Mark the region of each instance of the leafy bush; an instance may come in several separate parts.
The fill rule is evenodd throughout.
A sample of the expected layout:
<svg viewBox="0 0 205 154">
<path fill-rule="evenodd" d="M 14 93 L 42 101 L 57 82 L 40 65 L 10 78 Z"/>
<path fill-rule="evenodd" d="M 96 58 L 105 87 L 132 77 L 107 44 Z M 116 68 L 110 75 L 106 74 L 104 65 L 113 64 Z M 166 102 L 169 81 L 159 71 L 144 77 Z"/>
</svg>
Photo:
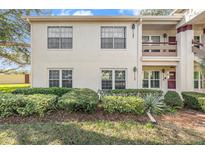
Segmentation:
<svg viewBox="0 0 205 154">
<path fill-rule="evenodd" d="M 26 95 L 39 94 L 50 94 L 54 95 L 61 96 L 66 93 L 72 90 L 70 89 L 72 88 L 62 88 L 56 87 L 53 87 L 49 88 L 32 88 L 16 89 L 17 90 L 13 91 L 13 94 L 22 94 Z"/>
<path fill-rule="evenodd" d="M 149 94 L 147 95 L 142 99 L 144 99 L 145 107 L 145 111 L 148 112 L 155 114 L 159 114 L 163 113 L 167 110 L 167 106 L 166 105 L 160 98 L 161 97 L 153 94 Z"/>
<path fill-rule="evenodd" d="M 183 102 L 179 94 L 175 91 L 167 91 L 167 92 L 164 97 L 164 102 L 169 106 L 173 108 L 179 108 L 183 107 Z"/>
<path fill-rule="evenodd" d="M 106 111 L 110 113 L 118 112 L 121 113 L 132 113 L 140 115 L 144 113 L 144 104 L 143 99 L 140 98 L 135 96 L 104 96 L 102 100 L 102 108 Z"/>
<path fill-rule="evenodd" d="M 0 92 L 9 93 L 10 93 L 14 91 L 19 88 L 27 88 L 31 86 L 28 84 L 6 84 L 4 85 L 0 85 Z"/>
<path fill-rule="evenodd" d="M 205 95 L 204 93 L 192 92 L 182 92 L 182 94 L 184 101 L 185 106 L 186 106 L 193 109 L 201 110 L 205 112 L 204 107 L 205 103 L 204 98 L 205 100 Z"/>
<path fill-rule="evenodd" d="M 90 113 L 94 111 L 96 111 L 95 110 L 97 106 L 98 101 L 98 97 L 97 93 L 92 90 L 88 89 L 84 88 L 86 89 L 74 89 L 69 92 L 65 94 L 59 99 L 58 103 L 58 107 L 61 109 L 63 109 L 72 112 L 77 112 L 77 111 Z"/>
<path fill-rule="evenodd" d="M 30 95 L 24 96 L 26 95 L 17 95 L 6 93 L 4 94 L 0 94 L 0 116 L 5 117 L 13 115 L 18 114 L 22 116 L 26 116 L 34 114 L 39 114 L 37 115 L 43 116 L 43 115 L 47 110 L 52 109 L 53 109 L 55 105 L 57 100 L 57 96 L 53 95 L 41 95 L 43 94 Z"/>
<path fill-rule="evenodd" d="M 36 94 L 32 95 L 29 95 L 25 96 L 26 103 L 25 106 L 20 107 L 17 109 L 17 113 L 23 116 L 27 116 L 29 115 L 36 114 L 42 116 L 43 116 L 46 111 L 54 109 L 57 101 L 57 96 L 53 95 Z"/>
<path fill-rule="evenodd" d="M 26 102 L 23 95 L 15 95 L 8 93 L 4 93 L 6 94 L 0 94 L 0 116 L 5 117 L 10 116 L 16 114 L 17 114 L 17 109 L 20 107 L 25 106 Z"/>
<path fill-rule="evenodd" d="M 119 90 L 117 89 L 115 90 L 106 90 L 102 92 L 103 94 L 101 95 L 114 96 L 138 96 L 143 98 L 144 97 L 149 94 L 153 94 L 157 95 L 162 96 L 163 92 L 164 91 L 159 90 L 147 89 L 119 89 Z"/>
</svg>

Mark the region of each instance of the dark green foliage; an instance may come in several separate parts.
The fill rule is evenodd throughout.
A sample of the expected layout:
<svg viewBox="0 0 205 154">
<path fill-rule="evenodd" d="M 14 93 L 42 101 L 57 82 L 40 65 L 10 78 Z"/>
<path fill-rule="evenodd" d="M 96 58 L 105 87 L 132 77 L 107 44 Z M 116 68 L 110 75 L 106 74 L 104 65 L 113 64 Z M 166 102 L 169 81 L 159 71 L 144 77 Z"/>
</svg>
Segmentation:
<svg viewBox="0 0 205 154">
<path fill-rule="evenodd" d="M 7 93 L 3 94 L 0 94 L 0 116 L 5 117 L 10 116 L 16 114 L 17 114 L 17 110 L 19 106 L 20 107 L 25 106 L 26 102 L 23 95 L 15 95 Z"/>
<path fill-rule="evenodd" d="M 26 95 L 39 94 L 51 94 L 59 96 L 59 97 L 68 92 L 72 90 L 71 88 L 63 88 L 54 87 L 50 88 L 23 88 L 15 89 L 17 90 L 13 91 L 13 94 L 22 94 Z"/>
<path fill-rule="evenodd" d="M 205 95 L 204 93 L 192 92 L 182 92 L 182 95 L 184 100 L 185 106 L 186 106 L 193 109 L 201 110 L 205 112 L 205 107 L 204 109 L 205 103 Z"/>
<path fill-rule="evenodd" d="M 43 116 L 43 115 L 47 110 L 52 109 L 54 108 L 57 101 L 57 96 L 53 95 L 44 95 L 40 94 L 32 95 L 17 95 L 6 93 L 4 94 L 0 94 L 0 116 L 5 117 L 13 115 L 18 114 L 22 116 L 26 116 L 34 114 L 39 114 L 37 115 Z"/>
<path fill-rule="evenodd" d="M 17 110 L 18 114 L 23 115 L 21 116 L 26 116 L 30 115 L 35 114 L 42 116 L 46 113 L 46 111 L 55 109 L 55 106 L 57 102 L 57 96 L 53 95 L 33 94 L 35 95 L 29 95 L 25 96 L 26 103 L 25 106 L 21 107 L 20 106 Z"/>
<path fill-rule="evenodd" d="M 149 94 L 153 94 L 158 96 L 162 96 L 163 92 L 164 91 L 159 90 L 145 89 L 121 89 L 117 90 L 118 89 L 114 90 L 109 90 L 103 91 L 103 95 L 114 96 L 138 96 L 143 98 L 144 97 Z"/>
<path fill-rule="evenodd" d="M 69 92 L 65 94 L 59 99 L 58 103 L 58 107 L 61 109 L 63 109 L 72 112 L 83 112 L 90 113 L 95 111 L 98 103 L 98 96 L 96 92 L 92 90 L 86 88 L 84 89 L 73 89 Z"/>
<path fill-rule="evenodd" d="M 140 115 L 144 113 L 144 104 L 143 99 L 140 98 L 135 96 L 104 96 L 102 100 L 102 108 L 106 111 L 110 113 L 118 112 L 121 113 L 131 113 Z"/>
<path fill-rule="evenodd" d="M 183 102 L 179 94 L 175 91 L 167 91 L 167 92 L 164 97 L 164 102 L 169 106 L 175 108 L 182 108 L 183 106 Z"/>
</svg>

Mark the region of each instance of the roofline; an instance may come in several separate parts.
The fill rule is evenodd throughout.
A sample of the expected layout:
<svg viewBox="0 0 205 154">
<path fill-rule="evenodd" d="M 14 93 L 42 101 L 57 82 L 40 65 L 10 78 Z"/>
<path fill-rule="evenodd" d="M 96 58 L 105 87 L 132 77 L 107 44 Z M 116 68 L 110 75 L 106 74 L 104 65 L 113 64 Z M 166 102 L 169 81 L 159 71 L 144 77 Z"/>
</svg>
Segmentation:
<svg viewBox="0 0 205 154">
<path fill-rule="evenodd" d="M 177 9 L 173 10 L 170 14 L 170 16 L 174 15 L 175 14 L 182 14 L 188 9 Z"/>
<path fill-rule="evenodd" d="M 170 16 L 144 16 L 138 15 L 140 16 L 26 16 L 22 18 L 26 19 L 29 23 L 36 22 L 41 22 L 58 21 L 128 21 L 126 22 L 131 21 L 133 22 L 142 21 L 140 20 L 145 21 L 180 21 L 183 17 L 182 15 Z"/>
</svg>

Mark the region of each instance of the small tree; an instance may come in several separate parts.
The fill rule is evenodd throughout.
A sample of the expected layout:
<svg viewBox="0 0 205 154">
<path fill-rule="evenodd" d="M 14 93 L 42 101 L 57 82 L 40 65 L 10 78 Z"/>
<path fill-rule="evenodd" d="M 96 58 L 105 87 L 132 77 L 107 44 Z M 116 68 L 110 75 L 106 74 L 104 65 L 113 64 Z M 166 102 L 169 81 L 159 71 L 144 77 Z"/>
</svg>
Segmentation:
<svg viewBox="0 0 205 154">
<path fill-rule="evenodd" d="M 159 95 L 149 94 L 144 97 L 145 109 L 146 113 L 150 119 L 153 123 L 157 123 L 157 122 L 153 116 L 151 115 L 154 114 L 159 114 L 163 113 L 166 109 L 167 107 L 165 103 L 161 100 Z"/>
</svg>

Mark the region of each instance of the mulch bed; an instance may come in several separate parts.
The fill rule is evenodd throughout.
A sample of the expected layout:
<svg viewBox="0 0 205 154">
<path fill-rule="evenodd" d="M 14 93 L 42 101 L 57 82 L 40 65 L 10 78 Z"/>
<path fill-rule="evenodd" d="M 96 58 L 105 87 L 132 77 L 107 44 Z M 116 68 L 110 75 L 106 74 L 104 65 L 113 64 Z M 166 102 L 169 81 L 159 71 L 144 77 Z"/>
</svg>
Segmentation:
<svg viewBox="0 0 205 154">
<path fill-rule="evenodd" d="M 189 109 L 184 109 L 179 111 L 175 114 L 168 114 L 161 116 L 157 116 L 157 119 L 162 122 L 163 121 L 170 122 L 168 123 L 173 123 L 181 127 L 193 129 L 200 132 L 205 133 L 205 113 Z"/>
<path fill-rule="evenodd" d="M 117 121 L 126 121 L 133 120 L 139 122 L 145 123 L 149 121 L 148 117 L 143 115 L 142 116 L 130 114 L 115 113 L 111 114 L 101 111 L 103 110 L 98 109 L 96 113 L 89 114 L 83 113 L 69 113 L 65 111 L 55 111 L 45 114 L 44 117 L 40 117 L 36 115 L 31 116 L 27 117 L 16 116 L 6 117 L 4 118 L 0 117 L 0 124 L 15 124 L 28 123 L 43 122 L 41 123 L 50 122 L 60 122 L 79 121 L 96 121 L 100 120 Z"/>
</svg>

